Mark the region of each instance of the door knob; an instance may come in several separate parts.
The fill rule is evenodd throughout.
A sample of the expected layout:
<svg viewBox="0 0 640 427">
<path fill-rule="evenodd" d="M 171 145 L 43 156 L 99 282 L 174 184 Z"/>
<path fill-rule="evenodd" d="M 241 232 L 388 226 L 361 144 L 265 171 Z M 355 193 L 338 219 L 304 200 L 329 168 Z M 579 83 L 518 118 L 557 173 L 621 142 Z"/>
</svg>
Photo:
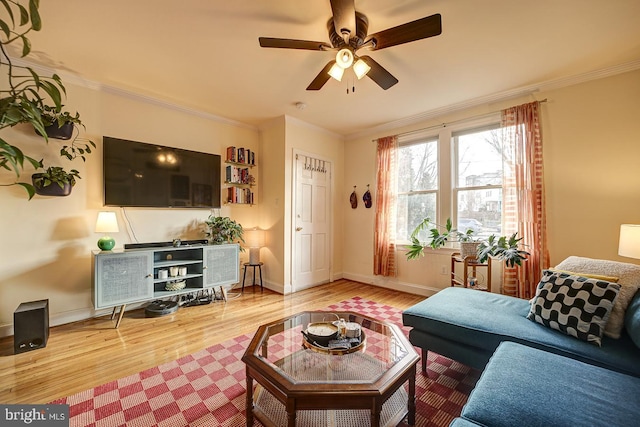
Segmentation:
<svg viewBox="0 0 640 427">
<path fill-rule="evenodd" d="M 301 231 L 302 229 L 302 227 L 296 227 L 296 231 Z"/>
</svg>

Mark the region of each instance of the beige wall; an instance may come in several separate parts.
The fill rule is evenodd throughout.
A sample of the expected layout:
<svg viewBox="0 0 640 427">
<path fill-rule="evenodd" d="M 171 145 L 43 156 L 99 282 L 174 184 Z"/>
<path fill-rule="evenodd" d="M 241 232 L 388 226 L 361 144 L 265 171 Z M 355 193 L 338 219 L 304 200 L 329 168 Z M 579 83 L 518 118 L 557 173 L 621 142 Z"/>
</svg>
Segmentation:
<svg viewBox="0 0 640 427">
<path fill-rule="evenodd" d="M 536 93 L 534 97 L 524 97 L 496 103 L 437 118 L 409 127 L 394 129 L 349 140 L 345 145 L 345 159 L 358 159 L 358 167 L 346 167 L 344 192 L 350 192 L 353 185 L 363 186 L 375 182 L 375 144 L 371 139 L 474 117 L 537 99 L 549 99 L 542 107 L 543 137 L 549 248 L 552 266 L 571 255 L 637 262 L 617 255 L 617 242 L 620 223 L 640 223 L 640 170 L 638 164 L 640 150 L 640 70 L 567 87 Z M 446 250 L 430 251 L 420 260 L 407 262 L 403 250 L 398 253 L 398 276 L 393 278 L 374 277 L 372 259 L 374 216 L 372 210 L 360 209 L 352 210 L 345 203 L 343 244 L 344 258 L 344 277 L 426 295 L 448 286 L 449 258 Z"/>
<path fill-rule="evenodd" d="M 100 236 L 93 231 L 98 210 L 102 210 L 102 136 L 105 135 L 224 155 L 225 146 L 234 145 L 258 149 L 260 132 L 256 129 L 188 111 L 183 111 L 143 99 L 104 91 L 97 87 L 86 87 L 66 82 L 68 97 L 66 104 L 69 109 L 80 111 L 88 134 L 98 145 L 96 152 L 88 157 L 86 164 L 79 161 L 71 163 L 58 157 L 59 143 L 53 139 L 48 146 L 28 127 L 19 127 L 3 131 L 3 137 L 24 147 L 34 147 L 34 153 L 56 164 L 78 169 L 82 177 L 70 196 L 62 198 L 36 197 L 29 202 L 24 191 L 16 187 L 0 187 L 0 224 L 3 243 L 0 248 L 0 335 L 12 335 L 13 312 L 21 302 L 49 298 L 51 323 L 56 324 L 94 316 L 91 288 L 91 251 L 97 249 L 96 242 Z M 126 209 L 112 208 L 118 215 L 120 232 L 113 234 L 117 247 L 135 241 L 132 230 L 139 242 L 167 241 L 176 238 L 205 238 L 198 225 L 210 215 L 210 210 L 170 209 Z M 235 219 L 247 228 L 258 225 L 258 208 L 245 206 L 223 206 L 221 214 Z M 4 171 L 0 176 L 0 183 L 12 182 L 13 177 Z M 28 180 L 31 174 L 30 169 L 23 177 Z"/>
<path fill-rule="evenodd" d="M 285 224 L 285 177 L 283 172 L 285 168 L 285 121 L 283 116 L 263 125 L 260 130 L 261 146 L 260 152 L 261 156 L 260 171 L 261 180 L 263 184 L 259 189 L 260 201 L 260 224 L 263 229 L 267 230 L 266 247 L 261 249 L 261 259 L 264 263 L 264 269 L 266 273 L 265 282 L 269 288 L 284 292 L 285 250 L 284 242 Z"/>
<path fill-rule="evenodd" d="M 343 142 L 341 138 L 324 130 L 288 116 L 283 116 L 272 120 L 261 126 L 261 146 L 263 162 L 260 171 L 264 185 L 261 186 L 262 202 L 260 206 L 261 222 L 268 231 L 267 247 L 262 249 L 261 256 L 269 273 L 266 283 L 269 288 L 285 294 L 294 291 L 292 271 L 292 206 L 294 152 L 298 151 L 317 156 L 331 161 L 334 169 L 332 176 L 333 189 L 333 209 L 332 222 L 334 233 L 339 233 L 342 227 L 342 214 L 338 200 L 343 184 Z M 342 254 L 341 239 L 332 239 L 332 267 L 333 279 L 342 277 Z"/>
</svg>

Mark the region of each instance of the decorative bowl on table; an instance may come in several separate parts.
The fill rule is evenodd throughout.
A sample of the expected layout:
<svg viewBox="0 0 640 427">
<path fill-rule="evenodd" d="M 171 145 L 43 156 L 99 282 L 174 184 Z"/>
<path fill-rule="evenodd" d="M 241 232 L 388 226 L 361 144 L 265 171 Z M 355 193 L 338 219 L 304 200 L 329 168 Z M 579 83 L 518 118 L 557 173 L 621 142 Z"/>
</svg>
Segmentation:
<svg viewBox="0 0 640 427">
<path fill-rule="evenodd" d="M 337 338 L 338 332 L 338 326 L 329 322 L 316 322 L 314 323 L 309 323 L 306 331 L 302 331 L 305 340 L 313 344 L 314 343 L 320 346 L 328 346 L 329 341 Z"/>
</svg>

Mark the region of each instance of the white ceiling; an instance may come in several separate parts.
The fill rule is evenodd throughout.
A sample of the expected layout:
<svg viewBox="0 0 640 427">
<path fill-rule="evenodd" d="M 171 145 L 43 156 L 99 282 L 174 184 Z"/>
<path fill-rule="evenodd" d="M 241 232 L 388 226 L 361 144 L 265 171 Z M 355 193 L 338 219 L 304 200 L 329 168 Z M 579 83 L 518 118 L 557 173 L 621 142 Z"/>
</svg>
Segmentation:
<svg viewBox="0 0 640 427">
<path fill-rule="evenodd" d="M 331 80 L 317 93 L 304 90 L 334 54 L 329 52 L 259 48 L 258 36 L 329 42 L 325 24 L 331 16 L 330 0 L 57 0 L 40 2 L 44 29 L 30 36 L 34 48 L 30 60 L 71 75 L 258 127 L 264 121 L 287 114 L 346 137 L 387 123 L 444 110 L 521 90 L 526 91 L 542 83 L 565 80 L 600 70 L 640 67 L 640 0 L 355 0 L 356 9 L 369 17 L 369 34 L 440 12 L 443 30 L 440 36 L 367 53 L 400 80 L 386 92 L 368 78 L 356 82 L 356 93 L 346 94 L 347 83 Z M 295 107 L 297 101 L 307 104 L 303 111 Z"/>
</svg>

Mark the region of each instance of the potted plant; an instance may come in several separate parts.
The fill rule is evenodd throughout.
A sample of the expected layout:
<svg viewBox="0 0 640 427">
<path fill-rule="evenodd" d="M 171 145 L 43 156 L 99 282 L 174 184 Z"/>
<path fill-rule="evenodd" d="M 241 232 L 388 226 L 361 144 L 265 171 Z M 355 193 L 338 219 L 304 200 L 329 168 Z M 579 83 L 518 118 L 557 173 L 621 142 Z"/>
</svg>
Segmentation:
<svg viewBox="0 0 640 427">
<path fill-rule="evenodd" d="M 62 113 L 62 100 L 66 94 L 66 90 L 59 76 L 55 74 L 50 77 L 40 76 L 32 68 L 14 64 L 7 51 L 7 46 L 13 43 L 21 44 L 21 56 L 25 57 L 31 52 L 31 44 L 27 36 L 30 31 L 40 31 L 42 27 L 38 0 L 16 0 L 4 3 L 0 10 L 0 68 L 5 76 L 5 84 L 0 91 L 0 130 L 20 124 L 29 124 L 49 142 L 45 127 L 53 122 L 47 122 L 47 115 L 53 113 L 56 119 L 70 120 L 75 124 L 80 124 L 78 112 L 74 115 Z M 28 155 L 16 145 L 0 137 L 0 167 L 14 173 L 16 181 L 2 186 L 20 185 L 26 190 L 30 200 L 36 192 L 32 183 L 18 181 L 25 168 L 25 162 L 35 169 L 43 167 L 42 161 Z M 62 147 L 59 154 L 71 160 L 80 157 L 85 160 L 84 155 L 90 153 L 95 144 L 88 140 L 84 142 L 76 137 L 71 145 Z"/>
<path fill-rule="evenodd" d="M 78 112 L 73 115 L 67 111 L 62 111 L 63 104 L 59 108 L 55 107 L 44 105 L 41 117 L 45 126 L 45 132 L 48 137 L 57 139 L 68 140 L 73 136 L 75 130 L 80 127 L 87 129 L 81 120 Z M 72 145 L 66 145 L 61 148 L 60 155 L 72 160 L 79 156 L 85 161 L 85 154 L 90 154 L 92 148 L 96 147 L 95 143 L 88 139 L 79 137 L 80 129 L 70 144 Z M 40 133 L 36 130 L 39 135 Z"/>
<path fill-rule="evenodd" d="M 46 134 L 50 138 L 66 140 L 72 139 L 71 138 L 76 125 L 80 125 L 83 126 L 78 113 L 73 115 L 67 111 L 61 112 L 63 111 L 58 112 L 55 107 L 45 105 L 43 113 L 41 115 Z M 40 134 L 36 128 L 36 133 Z"/>
<path fill-rule="evenodd" d="M 504 261 L 509 268 L 520 264 L 526 259 L 529 253 L 520 248 L 522 239 L 517 237 L 517 232 L 509 236 L 502 236 L 490 235 L 487 239 L 474 236 L 474 229 L 468 229 L 464 232 L 453 229 L 451 219 L 448 218 L 445 226 L 443 227 L 431 221 L 430 218 L 425 218 L 413 231 L 411 235 L 411 245 L 408 246 L 407 259 L 415 259 L 423 255 L 425 245 L 418 240 L 418 234 L 427 228 L 431 224 L 435 225 L 429 231 L 431 238 L 429 246 L 434 249 L 444 246 L 449 240 L 460 242 L 462 245 L 466 243 L 473 243 L 475 246 L 475 255 L 479 263 L 484 263 L 489 256 Z"/>
<path fill-rule="evenodd" d="M 243 234 L 243 229 L 240 224 L 228 217 L 224 217 L 212 215 L 211 214 L 205 222 L 207 229 L 206 234 L 211 244 L 220 244 L 231 243 L 240 241 L 244 243 Z"/>
<path fill-rule="evenodd" d="M 37 194 L 49 196 L 66 196 L 70 194 L 72 187 L 76 184 L 76 180 L 80 179 L 79 172 L 73 168 L 70 172 L 66 172 L 62 167 L 53 166 L 55 167 L 48 167 L 44 172 L 32 174 L 32 182 Z"/>
</svg>

